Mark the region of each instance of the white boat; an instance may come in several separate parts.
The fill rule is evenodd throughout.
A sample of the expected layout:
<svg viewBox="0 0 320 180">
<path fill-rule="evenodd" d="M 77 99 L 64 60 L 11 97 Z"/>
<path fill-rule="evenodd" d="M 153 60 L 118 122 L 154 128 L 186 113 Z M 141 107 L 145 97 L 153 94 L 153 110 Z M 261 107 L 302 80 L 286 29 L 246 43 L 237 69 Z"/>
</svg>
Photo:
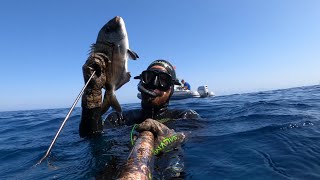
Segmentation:
<svg viewBox="0 0 320 180">
<path fill-rule="evenodd" d="M 189 98 L 199 98 L 200 96 L 200 95 L 197 91 L 187 90 L 184 89 L 180 86 L 175 85 L 174 90 L 174 92 L 171 98 L 171 100 L 177 100 Z"/>
<path fill-rule="evenodd" d="M 197 92 L 198 90 L 198 92 L 200 96 L 200 97 L 204 98 L 205 97 L 210 97 L 215 96 L 214 92 L 210 91 L 209 90 L 207 85 L 203 85 L 205 86 L 199 86 Z"/>
</svg>

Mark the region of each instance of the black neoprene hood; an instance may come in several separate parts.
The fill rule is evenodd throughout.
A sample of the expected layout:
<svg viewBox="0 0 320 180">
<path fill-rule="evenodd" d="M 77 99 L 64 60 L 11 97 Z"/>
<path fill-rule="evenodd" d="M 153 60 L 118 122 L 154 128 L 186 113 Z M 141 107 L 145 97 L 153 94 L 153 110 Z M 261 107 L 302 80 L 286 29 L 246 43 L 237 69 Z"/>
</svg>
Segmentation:
<svg viewBox="0 0 320 180">
<path fill-rule="evenodd" d="M 152 67 L 158 65 L 164 67 L 171 76 L 174 81 L 174 84 L 177 85 L 181 85 L 179 81 L 176 77 L 176 75 L 174 67 L 173 68 L 172 64 L 165 60 L 159 59 L 160 60 L 156 60 L 151 63 L 148 67 L 147 70 L 148 70 Z"/>
</svg>

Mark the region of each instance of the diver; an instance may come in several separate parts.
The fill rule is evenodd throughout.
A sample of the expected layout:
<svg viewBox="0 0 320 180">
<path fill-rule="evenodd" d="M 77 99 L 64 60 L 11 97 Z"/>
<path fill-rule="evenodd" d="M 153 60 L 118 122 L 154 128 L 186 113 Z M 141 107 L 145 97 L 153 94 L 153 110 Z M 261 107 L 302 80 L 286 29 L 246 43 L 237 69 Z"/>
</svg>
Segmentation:
<svg viewBox="0 0 320 180">
<path fill-rule="evenodd" d="M 173 130 L 161 125 L 171 120 L 182 119 L 196 119 L 200 118 L 198 113 L 189 109 L 172 109 L 168 108 L 169 102 L 171 97 L 174 92 L 174 85 L 181 85 L 176 77 L 176 74 L 173 66 L 168 61 L 159 59 L 154 61 L 138 76 L 133 79 L 141 80 L 138 84 L 138 89 L 141 93 L 141 109 L 130 110 L 122 112 L 122 114 L 115 112 L 111 112 L 104 121 L 105 126 L 109 126 L 110 124 L 114 127 L 118 126 L 127 125 L 139 124 L 136 129 L 139 132 L 146 130 L 151 131 L 155 136 L 155 150 L 158 150 L 157 145 L 163 138 L 170 137 L 174 134 L 178 134 Z M 154 171 L 154 177 L 158 177 L 161 179 L 166 179 L 174 177 L 180 177 L 184 170 L 183 153 L 180 145 L 184 140 L 184 138 L 179 138 L 176 142 L 161 150 L 161 152 L 156 152 L 155 164 L 157 164 L 157 167 Z"/>
<path fill-rule="evenodd" d="M 191 85 L 183 79 L 182 78 L 181 82 L 183 85 L 183 89 L 187 90 L 191 90 Z"/>
<path fill-rule="evenodd" d="M 168 120 L 179 119 L 196 119 L 200 117 L 199 114 L 192 110 L 170 109 L 168 108 L 169 102 L 171 97 L 174 92 L 174 85 L 181 85 L 176 77 L 176 74 L 174 68 L 168 61 L 164 60 L 155 60 L 149 65 L 147 69 L 133 79 L 139 79 L 138 89 L 141 93 L 141 109 L 132 110 L 126 111 L 121 114 L 117 112 L 110 113 L 106 119 L 108 121 L 114 126 L 129 125 L 138 124 L 149 118 L 156 120 L 163 123 Z"/>
<path fill-rule="evenodd" d="M 146 70 L 134 78 L 139 80 L 138 89 L 141 93 L 141 109 L 131 110 L 120 113 L 116 112 L 112 112 L 107 116 L 106 120 L 115 126 L 139 124 L 149 118 L 156 120 L 162 123 L 167 120 L 178 119 L 188 119 L 199 118 L 199 114 L 192 110 L 168 109 L 169 101 L 174 91 L 174 85 L 181 85 L 176 77 L 176 74 L 173 66 L 167 60 L 156 60 L 151 63 Z M 92 69 L 96 70 L 99 73 L 96 73 L 86 89 L 82 97 L 82 110 L 81 121 L 79 127 L 79 133 L 80 137 L 94 137 L 101 134 L 103 130 L 103 124 L 101 111 L 103 82 L 106 76 L 103 71 L 105 65 L 104 60 L 105 57 L 100 54 L 95 54 L 89 58 L 83 67 L 83 72 L 85 79 L 91 75 Z"/>
<path fill-rule="evenodd" d="M 198 113 L 189 109 L 169 109 L 168 107 L 170 99 L 174 91 L 174 85 L 181 85 L 176 77 L 176 74 L 173 66 L 168 61 L 160 59 L 154 61 L 138 76 L 133 79 L 141 80 L 138 84 L 138 89 L 141 93 L 141 109 L 128 110 L 121 113 L 117 112 L 110 112 L 104 122 L 105 127 L 111 126 L 115 127 L 125 125 L 140 124 L 136 129 L 139 132 L 146 130 L 152 131 L 156 138 L 158 133 L 163 131 L 160 124 L 164 123 L 170 120 L 181 119 L 196 119 L 200 118 Z M 96 78 L 86 92 L 91 96 L 83 95 L 83 101 L 82 122 L 84 118 L 89 121 L 86 121 L 88 126 L 80 123 L 80 137 L 92 137 L 101 134 L 103 126 L 99 109 L 101 104 L 101 92 L 96 90 L 103 87 L 99 84 L 99 78 L 104 78 L 106 77 L 93 76 Z M 171 152 L 164 155 L 161 151 L 156 161 L 160 164 L 164 164 L 165 169 L 160 171 L 162 177 L 172 177 L 179 176 L 183 169 L 184 164 L 181 159 L 181 148 L 178 147 Z M 87 102 L 93 102 L 93 108 L 86 108 Z M 175 130 L 170 130 L 162 136 L 170 136 Z M 84 66 L 84 68 L 89 68 L 91 63 L 87 62 L 88 66 Z M 91 64 L 100 65 L 96 62 Z M 90 67 L 94 69 L 98 67 Z"/>
</svg>

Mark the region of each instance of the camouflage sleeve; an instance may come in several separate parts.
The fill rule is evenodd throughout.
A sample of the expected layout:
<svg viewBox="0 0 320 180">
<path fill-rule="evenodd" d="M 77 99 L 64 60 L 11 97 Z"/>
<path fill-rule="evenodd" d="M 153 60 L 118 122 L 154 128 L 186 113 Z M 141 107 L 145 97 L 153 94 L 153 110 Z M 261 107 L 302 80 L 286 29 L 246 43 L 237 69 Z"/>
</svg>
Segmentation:
<svg viewBox="0 0 320 180">
<path fill-rule="evenodd" d="M 104 86 L 106 81 L 105 68 L 106 68 L 104 59 L 102 58 L 104 57 L 99 54 L 101 53 L 97 53 L 90 55 L 88 59 L 84 65 L 83 66 L 83 75 L 85 83 L 86 83 L 94 71 L 95 70 L 97 71 L 96 72 L 88 86 L 85 91 L 83 96 L 82 97 L 82 107 L 85 107 L 90 109 L 92 108 L 101 107 L 102 101 L 102 94 L 101 90 Z"/>
<path fill-rule="evenodd" d="M 186 110 L 180 114 L 180 118 L 183 119 L 199 119 L 200 117 L 200 116 L 196 111 L 189 109 L 187 110 Z"/>
<path fill-rule="evenodd" d="M 102 93 L 101 89 L 103 88 L 106 80 L 105 71 L 105 62 L 103 56 L 98 53 L 93 53 L 95 54 L 90 55 L 88 59 L 82 68 L 83 72 L 84 82 L 85 80 L 85 84 L 95 70 L 96 72 L 91 81 L 86 88 L 82 97 L 82 104 L 81 102 L 82 110 L 81 121 L 79 127 L 79 131 L 80 137 L 94 136 L 101 133 L 103 128 L 102 123 L 101 115 Z"/>
</svg>

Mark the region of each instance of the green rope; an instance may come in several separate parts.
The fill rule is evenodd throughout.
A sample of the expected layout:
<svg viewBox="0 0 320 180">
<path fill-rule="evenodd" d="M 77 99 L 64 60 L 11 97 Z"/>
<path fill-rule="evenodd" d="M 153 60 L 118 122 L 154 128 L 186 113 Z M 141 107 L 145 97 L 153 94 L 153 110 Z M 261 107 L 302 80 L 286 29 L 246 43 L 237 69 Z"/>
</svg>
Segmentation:
<svg viewBox="0 0 320 180">
<path fill-rule="evenodd" d="M 135 128 L 137 125 L 138 124 L 134 124 L 133 128 L 132 128 L 130 136 L 131 140 L 131 144 L 134 145 L 133 136 L 133 132 Z"/>
</svg>

